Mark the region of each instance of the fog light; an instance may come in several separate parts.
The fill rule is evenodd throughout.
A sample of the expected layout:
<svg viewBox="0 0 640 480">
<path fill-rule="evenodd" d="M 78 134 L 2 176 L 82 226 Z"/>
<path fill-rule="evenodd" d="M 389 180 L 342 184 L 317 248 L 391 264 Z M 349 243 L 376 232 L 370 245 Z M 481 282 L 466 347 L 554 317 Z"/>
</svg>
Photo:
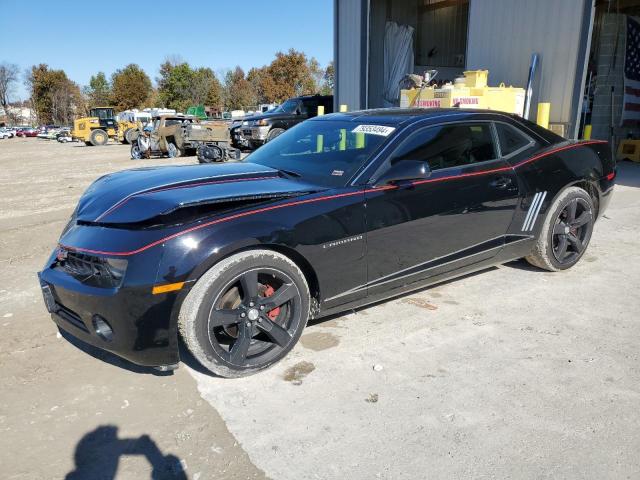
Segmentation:
<svg viewBox="0 0 640 480">
<path fill-rule="evenodd" d="M 97 315 L 93 315 L 92 320 L 93 327 L 97 335 L 104 341 L 111 342 L 113 338 L 113 331 L 111 327 L 105 319 L 99 315 L 95 314 Z"/>
</svg>

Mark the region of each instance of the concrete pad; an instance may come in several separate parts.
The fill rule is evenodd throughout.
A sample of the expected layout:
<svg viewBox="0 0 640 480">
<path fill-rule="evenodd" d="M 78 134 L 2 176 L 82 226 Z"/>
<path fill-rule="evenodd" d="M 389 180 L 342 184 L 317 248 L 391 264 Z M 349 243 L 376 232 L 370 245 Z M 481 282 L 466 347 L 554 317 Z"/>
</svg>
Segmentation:
<svg viewBox="0 0 640 480">
<path fill-rule="evenodd" d="M 241 380 L 224 380 L 191 370 L 203 398 L 218 411 L 253 463 L 269 476 L 277 479 L 556 478 L 640 478 L 640 353 L 640 295 L 640 165 L 622 164 L 613 204 L 596 227 L 588 252 L 574 269 L 561 273 L 543 272 L 519 261 L 309 326 L 299 345 L 282 363 L 267 371 Z"/>
</svg>

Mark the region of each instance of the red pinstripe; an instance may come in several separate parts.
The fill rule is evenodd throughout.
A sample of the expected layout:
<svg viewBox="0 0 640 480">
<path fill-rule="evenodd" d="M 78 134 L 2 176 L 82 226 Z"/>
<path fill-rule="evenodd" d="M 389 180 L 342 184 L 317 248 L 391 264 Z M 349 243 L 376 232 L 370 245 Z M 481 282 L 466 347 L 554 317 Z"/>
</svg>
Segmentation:
<svg viewBox="0 0 640 480">
<path fill-rule="evenodd" d="M 134 250 L 121 252 L 95 250 L 58 244 L 60 248 L 94 254 L 114 256 L 128 256 L 137 254 L 177 237 L 195 231 L 217 224 L 252 215 L 288 207 L 363 194 L 366 193 L 383 191 L 398 188 L 393 186 L 378 187 L 339 194 L 318 197 L 265 207 L 231 215 L 197 225 L 165 237 Z M 488 174 L 511 170 L 557 152 L 584 145 L 608 143 L 606 141 L 592 140 L 558 147 L 536 155 L 511 166 L 451 176 L 423 180 L 412 182 L 412 185 L 422 184 Z M 223 183 L 235 180 L 217 181 L 217 183 Z M 167 187 L 166 189 L 185 187 L 178 187 Z M 261 179 L 274 177 L 258 177 Z M 120 206 L 126 202 L 123 200 Z M 135 194 L 125 199 L 127 200 Z"/>
</svg>

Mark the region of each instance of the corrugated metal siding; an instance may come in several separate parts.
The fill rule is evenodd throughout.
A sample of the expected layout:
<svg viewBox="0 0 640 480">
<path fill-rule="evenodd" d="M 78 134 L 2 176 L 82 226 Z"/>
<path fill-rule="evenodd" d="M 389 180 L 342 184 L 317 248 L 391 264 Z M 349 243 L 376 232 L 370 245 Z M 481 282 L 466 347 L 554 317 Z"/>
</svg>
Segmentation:
<svg viewBox="0 0 640 480">
<path fill-rule="evenodd" d="M 531 118 L 535 119 L 538 100 L 551 102 L 551 122 L 567 123 L 573 127 L 577 110 L 573 99 L 576 82 L 576 71 L 581 75 L 582 65 L 578 65 L 581 51 L 587 48 L 581 34 L 584 20 L 585 2 L 591 5 L 591 0 L 471 0 L 469 18 L 469 32 L 467 48 L 467 69 L 490 69 L 489 83 L 494 86 L 500 82 L 525 87 L 532 53 L 541 53 L 541 67 L 533 97 Z"/>
<path fill-rule="evenodd" d="M 415 60 L 418 65 L 437 65 L 443 67 L 464 67 L 466 50 L 468 11 L 468 4 L 462 3 L 454 5 L 448 4 L 446 6 L 421 12 L 418 9 L 418 25 L 416 39 L 416 56 Z M 438 2 L 429 1 L 425 0 L 425 5 L 438 5 Z M 428 53 L 435 47 L 435 53 L 429 58 Z"/>
<path fill-rule="evenodd" d="M 337 0 L 335 4 L 335 15 L 337 15 L 336 36 L 337 45 L 335 51 L 337 68 L 336 72 L 337 94 L 336 105 L 347 104 L 350 110 L 365 108 L 361 103 L 363 91 L 365 87 L 365 79 L 362 77 L 362 49 L 366 48 L 362 41 L 363 37 L 362 24 L 362 16 L 367 14 L 361 0 Z"/>
</svg>

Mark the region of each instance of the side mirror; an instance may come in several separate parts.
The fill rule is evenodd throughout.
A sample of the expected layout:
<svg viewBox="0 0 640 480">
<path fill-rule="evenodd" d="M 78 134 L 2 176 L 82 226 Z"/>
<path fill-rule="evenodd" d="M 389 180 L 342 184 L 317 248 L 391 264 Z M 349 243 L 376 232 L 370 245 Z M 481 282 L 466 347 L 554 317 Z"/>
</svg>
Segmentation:
<svg viewBox="0 0 640 480">
<path fill-rule="evenodd" d="M 419 160 L 402 160 L 393 165 L 376 181 L 376 185 L 396 184 L 399 183 L 414 180 L 425 179 L 430 177 L 431 171 L 427 162 Z"/>
</svg>

